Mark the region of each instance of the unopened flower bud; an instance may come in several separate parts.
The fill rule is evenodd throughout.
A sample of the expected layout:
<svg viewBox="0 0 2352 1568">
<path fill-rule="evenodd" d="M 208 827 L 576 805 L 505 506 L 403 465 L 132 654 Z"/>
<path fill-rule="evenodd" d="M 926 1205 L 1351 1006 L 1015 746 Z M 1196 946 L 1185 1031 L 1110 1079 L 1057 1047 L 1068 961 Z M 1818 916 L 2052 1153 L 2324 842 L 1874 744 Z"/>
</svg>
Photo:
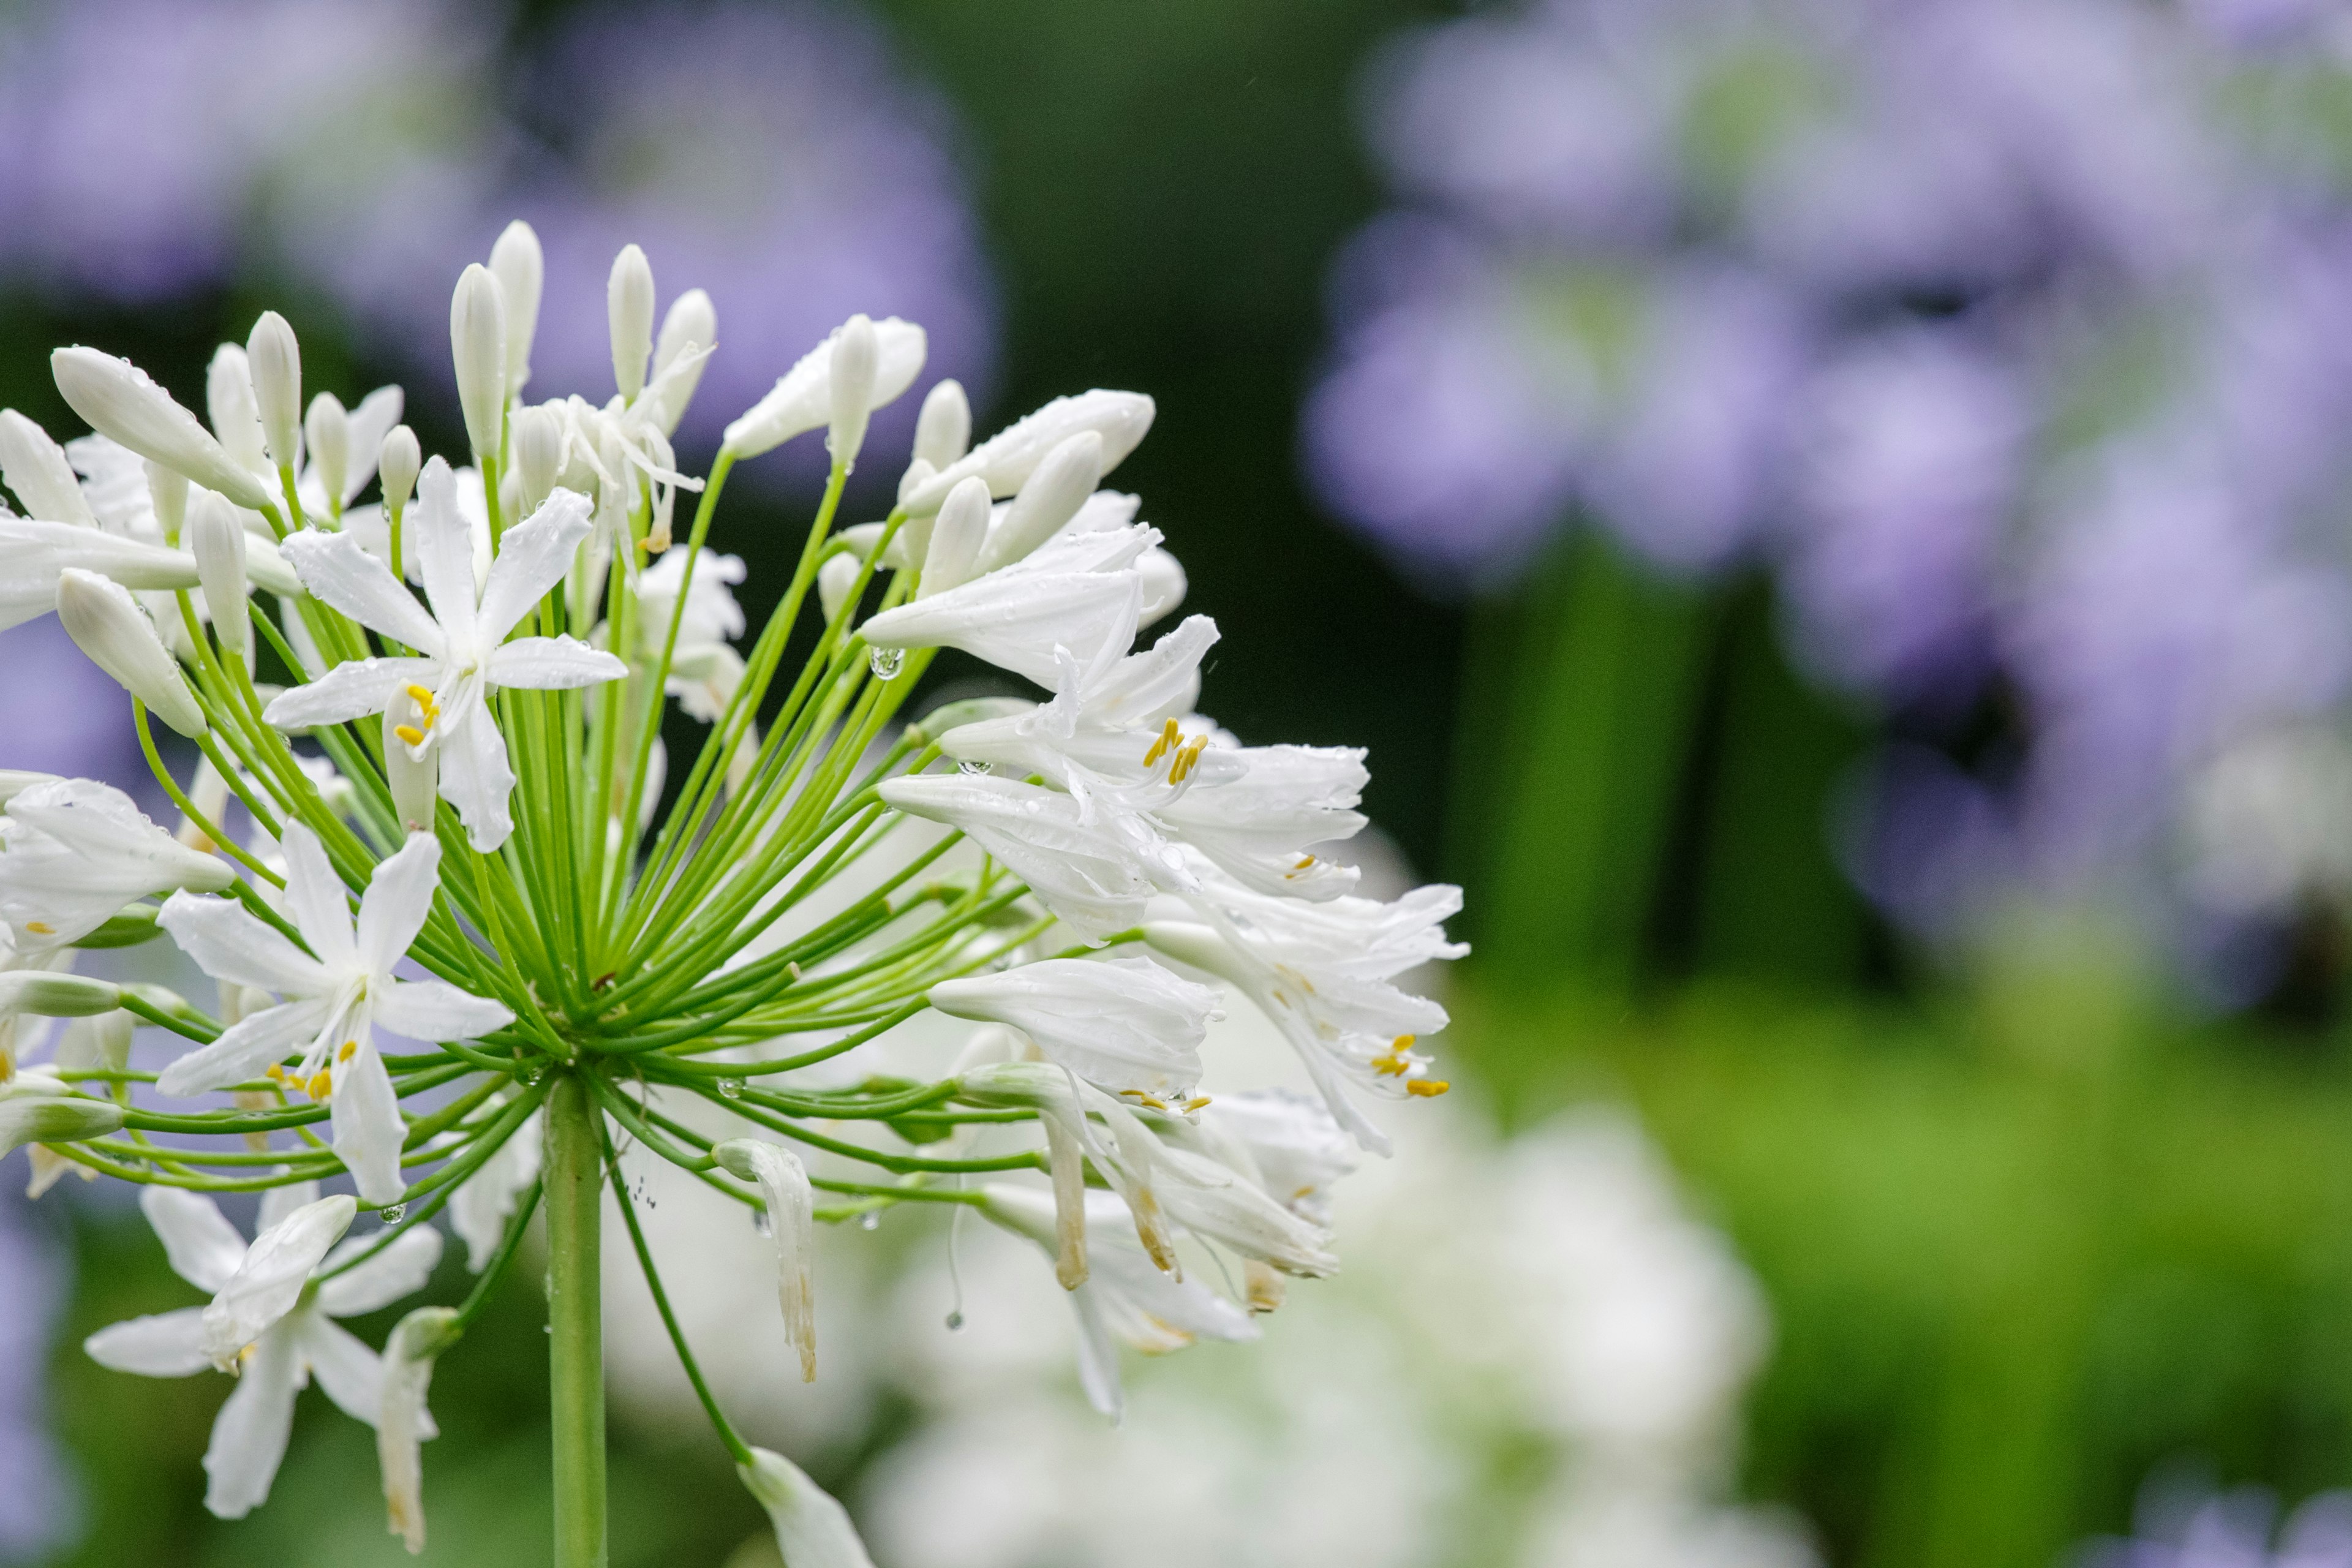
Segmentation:
<svg viewBox="0 0 2352 1568">
<path fill-rule="evenodd" d="M 544 257 L 536 233 L 529 224 L 519 218 L 509 223 L 491 249 L 488 267 L 502 287 L 506 310 L 506 385 L 509 395 L 518 395 L 530 377 L 530 359 L 544 281 Z"/>
<path fill-rule="evenodd" d="M 31 518 L 95 527 L 97 522 L 63 450 L 37 423 L 13 408 L 0 411 L 0 477 L 15 493 Z"/>
<path fill-rule="evenodd" d="M 268 310 L 257 319 L 247 341 L 247 353 L 252 385 L 268 457 L 279 468 L 290 468 L 298 461 L 301 426 L 301 377 L 299 345 L 289 323 L 276 310 Z"/>
<path fill-rule="evenodd" d="M 505 302 L 499 279 L 488 268 L 474 263 L 464 270 L 453 296 L 451 321 L 452 351 L 460 401 L 470 446 L 478 463 L 499 456 L 507 395 Z"/>
<path fill-rule="evenodd" d="M 208 417 L 213 432 L 233 461 L 261 477 L 266 487 L 268 483 L 270 465 L 246 348 L 231 342 L 219 344 L 207 366 L 205 395 Z"/>
<path fill-rule="evenodd" d="M 75 1142 L 105 1135 L 121 1130 L 125 1118 L 123 1108 L 107 1101 L 74 1094 L 17 1092 L 0 1099 L 0 1155 L 24 1145 Z"/>
<path fill-rule="evenodd" d="M 512 415 L 509 428 L 513 468 L 520 489 L 520 514 L 527 515 L 534 511 L 554 488 L 562 457 L 562 433 L 558 416 L 548 408 L 531 407 L 518 410 Z"/>
<path fill-rule="evenodd" d="M 938 512 L 925 560 L 918 597 L 927 597 L 961 585 L 975 574 L 974 567 L 986 539 L 992 508 L 987 483 L 982 478 L 968 478 L 951 490 Z"/>
<path fill-rule="evenodd" d="M 312 400 L 304 422 L 305 437 L 311 461 L 320 479 L 331 509 L 339 507 L 344 494 L 350 462 L 350 419 L 342 404 L 331 392 L 320 392 Z"/>
<path fill-rule="evenodd" d="M 709 348 L 715 344 L 716 331 L 715 306 L 707 291 L 698 287 L 679 296 L 666 313 L 654 353 L 653 374 L 656 379 L 666 372 L 690 345 Z"/>
<path fill-rule="evenodd" d="M 58 608 L 60 622 L 89 658 L 178 732 L 192 739 L 202 737 L 209 729 L 205 716 L 151 622 L 126 588 L 98 574 L 68 567 L 60 573 Z"/>
<path fill-rule="evenodd" d="M 271 495 L 252 471 L 235 463 L 215 438 L 154 382 L 128 361 L 90 348 L 77 346 L 56 349 L 51 357 L 53 375 L 61 395 L 79 416 L 94 429 L 147 458 L 163 465 L 250 510 L 261 510 L 274 506 Z"/>
<path fill-rule="evenodd" d="M 32 970 L 0 973 L 0 1016 L 83 1017 L 111 1012 L 121 1005 L 121 987 L 103 980 L 55 971 Z"/>
<path fill-rule="evenodd" d="M 838 617 L 863 567 L 862 560 L 856 554 L 843 552 L 827 558 L 820 567 L 817 575 L 817 585 L 821 607 L 828 624 Z"/>
<path fill-rule="evenodd" d="M 989 537 L 980 557 L 978 571 L 986 572 L 1024 558 L 1069 522 L 1094 490 L 1102 472 L 1103 444 L 1098 433 L 1089 430 L 1069 437 L 1055 446 L 1022 485 L 1000 526 Z"/>
<path fill-rule="evenodd" d="M 949 377 L 936 384 L 926 395 L 918 417 L 912 452 L 917 460 L 929 463 L 935 472 L 961 459 L 969 448 L 972 416 L 965 393 L 959 381 Z"/>
<path fill-rule="evenodd" d="M 862 313 L 852 316 L 837 332 L 830 366 L 831 415 L 827 444 L 836 467 L 845 471 L 851 469 L 866 434 L 878 365 L 878 344 L 871 320 Z"/>
<path fill-rule="evenodd" d="M 179 542 L 189 499 L 190 484 L 185 476 L 149 458 L 143 465 L 150 499 L 159 527 L 167 544 L 176 546 Z"/>
<path fill-rule="evenodd" d="M 200 492 L 191 508 L 188 544 L 197 564 L 199 579 L 214 629 L 223 648 L 249 661 L 253 649 L 247 606 L 247 537 L 241 521 L 228 502 L 210 491 Z"/>
<path fill-rule="evenodd" d="M 422 467 L 421 447 L 413 431 L 405 424 L 394 426 L 384 437 L 379 454 L 378 468 L 383 506 L 388 513 L 397 513 L 404 510 Z"/>
<path fill-rule="evenodd" d="M 634 401 L 646 385 L 647 364 L 652 353 L 655 308 L 655 283 L 651 267 L 643 250 L 634 243 L 624 247 L 616 257 L 608 278 L 607 306 L 613 364 L 617 390 L 625 401 Z"/>
</svg>

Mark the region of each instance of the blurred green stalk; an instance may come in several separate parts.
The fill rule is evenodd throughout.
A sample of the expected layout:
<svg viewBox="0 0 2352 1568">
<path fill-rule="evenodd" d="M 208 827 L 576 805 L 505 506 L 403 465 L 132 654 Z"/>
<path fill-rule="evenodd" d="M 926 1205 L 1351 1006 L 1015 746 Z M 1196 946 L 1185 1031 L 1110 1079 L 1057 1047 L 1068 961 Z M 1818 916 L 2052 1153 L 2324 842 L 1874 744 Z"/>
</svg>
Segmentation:
<svg viewBox="0 0 2352 1568">
<path fill-rule="evenodd" d="M 554 1086 L 546 1103 L 545 1196 L 548 1227 L 555 1563 L 558 1568 L 604 1568 L 607 1560 L 605 1423 L 602 1355 L 600 1252 L 602 1136 L 593 1095 L 577 1073 L 566 1073 Z"/>
</svg>

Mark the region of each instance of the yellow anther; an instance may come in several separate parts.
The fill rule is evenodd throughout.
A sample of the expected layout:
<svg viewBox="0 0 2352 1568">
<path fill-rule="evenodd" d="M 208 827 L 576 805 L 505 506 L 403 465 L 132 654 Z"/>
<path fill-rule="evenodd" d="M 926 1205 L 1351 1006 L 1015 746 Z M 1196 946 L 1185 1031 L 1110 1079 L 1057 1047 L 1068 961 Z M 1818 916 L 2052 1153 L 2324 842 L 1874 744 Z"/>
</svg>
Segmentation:
<svg viewBox="0 0 2352 1568">
<path fill-rule="evenodd" d="M 279 1064 L 272 1063 L 266 1068 L 264 1076 L 270 1080 L 282 1083 L 286 1079 L 285 1069 Z"/>
<path fill-rule="evenodd" d="M 252 1361 L 257 1350 L 257 1341 L 241 1348 L 236 1358 L 240 1371 Z"/>
<path fill-rule="evenodd" d="M 54 927 L 45 921 L 26 921 L 26 930 L 37 934 L 46 935 L 54 934 Z"/>
<path fill-rule="evenodd" d="M 1417 1037 L 1408 1034 L 1396 1037 L 1392 1042 L 1392 1050 L 1401 1053 L 1409 1049 L 1414 1043 Z"/>
<path fill-rule="evenodd" d="M 356 1053 L 357 1048 L 356 1040 L 346 1040 L 339 1049 L 336 1059 L 340 1062 L 349 1062 Z"/>
<path fill-rule="evenodd" d="M 405 688 L 406 692 L 416 703 L 420 711 L 429 717 L 437 710 L 434 695 L 431 690 L 419 684 L 412 683 Z"/>
<path fill-rule="evenodd" d="M 395 726 L 394 732 L 397 738 L 411 746 L 421 745 L 425 739 L 424 733 L 415 726 L 404 725 Z"/>
<path fill-rule="evenodd" d="M 1144 1092 L 1136 1090 L 1123 1090 L 1121 1095 L 1155 1110 L 1165 1110 L 1169 1108 L 1164 1100 Z"/>
<path fill-rule="evenodd" d="M 332 1080 L 331 1071 L 322 1069 L 312 1077 L 306 1088 L 306 1091 L 311 1100 L 323 1101 L 331 1097 L 332 1090 Z"/>
<path fill-rule="evenodd" d="M 1186 1102 L 1181 1109 L 1187 1115 L 1196 1111 L 1213 1103 L 1210 1096 L 1196 1096 Z"/>
<path fill-rule="evenodd" d="M 1205 732 L 1185 742 L 1178 752 L 1171 764 L 1170 784 L 1180 784 L 1194 769 L 1209 742 L 1209 737 Z"/>
<path fill-rule="evenodd" d="M 1302 857 L 1294 866 L 1294 871 L 1301 871 L 1310 868 L 1317 863 L 1317 858 L 1312 853 Z"/>
<path fill-rule="evenodd" d="M 1400 1053 L 1372 1058 L 1370 1065 L 1381 1076 L 1402 1076 L 1410 1071 L 1412 1064 Z"/>
<path fill-rule="evenodd" d="M 1147 752 L 1143 764 L 1148 768 L 1156 764 L 1161 756 L 1176 749 L 1181 742 L 1181 733 L 1176 720 L 1171 718 L 1165 721 L 1162 730 Z"/>
<path fill-rule="evenodd" d="M 1424 1098 L 1433 1098 L 1447 1093 L 1451 1084 L 1445 1080 L 1422 1079 L 1408 1081 L 1405 1086 L 1408 1095 Z"/>
</svg>

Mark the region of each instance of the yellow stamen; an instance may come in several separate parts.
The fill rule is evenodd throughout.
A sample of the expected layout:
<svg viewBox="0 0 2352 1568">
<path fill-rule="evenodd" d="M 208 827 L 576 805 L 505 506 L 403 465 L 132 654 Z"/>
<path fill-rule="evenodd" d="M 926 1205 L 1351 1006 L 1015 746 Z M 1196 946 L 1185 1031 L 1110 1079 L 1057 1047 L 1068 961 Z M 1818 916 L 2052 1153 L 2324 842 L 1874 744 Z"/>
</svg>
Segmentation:
<svg viewBox="0 0 2352 1568">
<path fill-rule="evenodd" d="M 1188 1115 L 1213 1103 L 1210 1096 L 1197 1096 L 1188 1100 L 1182 1107 L 1182 1110 Z"/>
<path fill-rule="evenodd" d="M 1131 1099 L 1143 1105 L 1156 1110 L 1167 1110 L 1166 1101 L 1142 1091 L 1126 1090 L 1120 1092 L 1122 1097 Z"/>
<path fill-rule="evenodd" d="M 1449 1081 L 1425 1079 L 1410 1080 L 1405 1086 L 1408 1094 L 1415 1097 L 1433 1098 L 1445 1094 L 1451 1087 Z"/>
<path fill-rule="evenodd" d="M 1176 719 L 1171 718 L 1165 721 L 1162 730 L 1147 752 L 1143 764 L 1148 768 L 1156 764 L 1161 756 L 1176 749 L 1181 743 L 1181 735 Z"/>
<path fill-rule="evenodd" d="M 396 737 L 412 747 L 423 744 L 425 734 L 415 727 L 404 725 L 396 725 L 394 731 Z"/>
<path fill-rule="evenodd" d="M 1372 1058 L 1370 1065 L 1381 1076 L 1402 1076 L 1410 1071 L 1412 1064 L 1400 1053 Z"/>
<path fill-rule="evenodd" d="M 264 1076 L 270 1080 L 282 1083 L 286 1079 L 286 1072 L 282 1066 L 273 1062 L 266 1068 Z"/>
<path fill-rule="evenodd" d="M 1294 871 L 1303 870 L 1310 868 L 1317 863 L 1317 858 L 1309 853 L 1302 857 L 1294 866 Z"/>
<path fill-rule="evenodd" d="M 347 1040 L 339 1049 L 337 1058 L 339 1062 L 349 1062 L 356 1053 L 357 1047 L 355 1040 Z"/>
<path fill-rule="evenodd" d="M 32 932 L 43 935 L 54 934 L 55 928 L 47 922 L 35 921 L 26 922 L 26 929 Z"/>
<path fill-rule="evenodd" d="M 331 1074 L 329 1070 L 321 1069 L 309 1082 L 306 1091 L 311 1100 L 323 1101 L 331 1097 L 332 1090 Z"/>
<path fill-rule="evenodd" d="M 420 684 L 412 683 L 405 688 L 406 692 L 416 703 L 421 712 L 429 716 L 437 710 L 433 692 Z"/>
</svg>

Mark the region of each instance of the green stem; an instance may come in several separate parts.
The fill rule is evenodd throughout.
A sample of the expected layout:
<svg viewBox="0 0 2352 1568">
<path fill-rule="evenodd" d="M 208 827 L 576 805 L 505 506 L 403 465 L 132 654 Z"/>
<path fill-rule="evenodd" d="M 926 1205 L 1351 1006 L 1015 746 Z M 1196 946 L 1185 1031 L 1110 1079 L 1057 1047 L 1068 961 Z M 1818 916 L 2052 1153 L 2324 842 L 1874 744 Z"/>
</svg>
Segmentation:
<svg viewBox="0 0 2352 1568">
<path fill-rule="evenodd" d="M 548 1225 L 555 1557 L 556 1568 L 604 1568 L 607 1561 L 604 1386 L 601 1335 L 600 1239 L 603 1134 L 589 1085 L 576 1074 L 566 1074 L 554 1084 L 547 1102 L 544 1190 Z"/>
</svg>

